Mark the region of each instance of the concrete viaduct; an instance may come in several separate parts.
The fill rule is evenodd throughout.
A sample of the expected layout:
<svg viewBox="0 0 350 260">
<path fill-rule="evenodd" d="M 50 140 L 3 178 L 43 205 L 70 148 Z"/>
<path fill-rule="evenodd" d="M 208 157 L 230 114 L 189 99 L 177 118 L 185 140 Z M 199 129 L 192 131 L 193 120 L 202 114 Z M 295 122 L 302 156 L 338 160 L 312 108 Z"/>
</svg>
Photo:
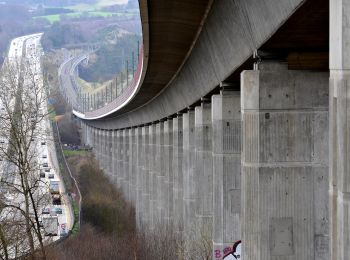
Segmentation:
<svg viewBox="0 0 350 260">
<path fill-rule="evenodd" d="M 226 248 L 242 238 L 243 260 L 312 260 L 350 260 L 350 84 L 350 0 L 139 0 L 143 32 L 143 50 L 140 60 L 138 74 L 127 94 L 102 108 L 90 112 L 73 111 L 81 120 L 83 141 L 92 146 L 101 167 L 116 185 L 135 206 L 138 229 L 153 230 L 171 224 L 179 236 L 184 239 L 186 248 L 190 250 L 192 242 L 204 235 L 213 243 L 213 260 L 221 259 Z"/>
</svg>

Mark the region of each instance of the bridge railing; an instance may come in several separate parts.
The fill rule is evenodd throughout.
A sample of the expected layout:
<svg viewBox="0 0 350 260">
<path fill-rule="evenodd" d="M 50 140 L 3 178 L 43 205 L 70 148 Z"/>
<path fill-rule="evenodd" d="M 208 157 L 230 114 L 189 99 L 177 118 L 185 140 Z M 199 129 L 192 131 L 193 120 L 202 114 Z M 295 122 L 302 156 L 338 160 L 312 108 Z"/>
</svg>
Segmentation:
<svg viewBox="0 0 350 260">
<path fill-rule="evenodd" d="M 79 106 L 78 112 L 85 118 L 93 118 L 101 116 L 121 106 L 135 93 L 142 74 L 143 58 L 143 45 L 137 49 L 137 55 L 135 58 L 134 52 L 132 53 L 130 63 L 128 59 L 125 63 L 125 70 L 121 71 L 110 83 L 101 89 L 92 93 L 90 92 L 84 92 L 75 79 L 71 82 L 80 89 L 78 96 Z M 137 61 L 136 68 L 135 65 L 135 61 Z"/>
</svg>

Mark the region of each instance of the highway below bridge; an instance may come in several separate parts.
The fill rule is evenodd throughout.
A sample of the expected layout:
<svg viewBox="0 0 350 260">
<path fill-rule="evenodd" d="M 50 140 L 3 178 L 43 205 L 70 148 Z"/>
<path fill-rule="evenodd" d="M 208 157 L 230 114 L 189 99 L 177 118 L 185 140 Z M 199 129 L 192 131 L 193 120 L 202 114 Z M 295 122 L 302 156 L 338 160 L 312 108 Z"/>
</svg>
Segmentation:
<svg viewBox="0 0 350 260">
<path fill-rule="evenodd" d="M 121 95 L 104 107 L 87 111 L 76 109 L 72 112 L 80 119 L 84 143 L 92 146 L 100 166 L 136 209 L 137 229 L 152 231 L 171 225 L 183 240 L 185 250 L 190 254 L 193 243 L 204 236 L 212 242 L 212 259 L 221 259 L 235 241 L 242 240 L 242 259 L 247 260 L 312 260 L 341 260 L 350 259 L 349 189 L 350 185 L 350 128 L 349 107 L 350 31 L 348 21 L 350 17 L 350 0 L 216 0 L 185 0 L 179 1 L 140 1 L 140 13 L 143 31 L 143 50 L 134 79 Z"/>
</svg>

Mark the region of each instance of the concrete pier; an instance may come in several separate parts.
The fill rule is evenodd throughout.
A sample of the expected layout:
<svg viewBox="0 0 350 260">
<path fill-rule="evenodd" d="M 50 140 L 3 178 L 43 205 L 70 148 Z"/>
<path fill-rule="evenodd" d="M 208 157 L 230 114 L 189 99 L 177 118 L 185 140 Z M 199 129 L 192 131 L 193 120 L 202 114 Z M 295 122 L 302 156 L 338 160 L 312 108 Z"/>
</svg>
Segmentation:
<svg viewBox="0 0 350 260">
<path fill-rule="evenodd" d="M 112 182 L 116 187 L 117 185 L 117 169 L 118 163 L 117 165 L 118 160 L 117 155 L 118 157 L 117 149 L 118 149 L 117 136 L 117 131 L 111 131 L 112 145 L 112 149 L 111 153 L 112 159 L 112 165 L 111 169 L 112 169 L 111 177 Z"/>
<path fill-rule="evenodd" d="M 164 158 L 165 154 L 164 153 L 164 121 L 160 121 L 160 122 L 156 124 L 156 180 L 156 197 L 157 195 L 156 201 L 157 207 L 156 212 L 157 216 L 156 219 L 157 219 L 156 223 L 159 223 L 159 225 L 163 226 L 165 221 L 165 206 L 166 200 L 165 202 L 166 197 L 165 184 L 165 162 L 166 158 Z"/>
<path fill-rule="evenodd" d="M 123 187 L 124 171 L 124 146 L 123 142 L 124 142 L 123 130 L 119 130 L 117 131 L 118 145 L 118 164 L 117 183 L 118 186 L 117 187 L 123 191 Z"/>
<path fill-rule="evenodd" d="M 173 120 L 173 173 L 174 179 L 173 194 L 174 204 L 173 202 L 174 208 L 174 228 L 180 239 L 182 238 L 183 230 L 184 230 L 183 225 L 183 211 L 184 213 L 183 204 L 183 172 L 182 168 L 183 160 L 183 121 L 182 114 L 178 114 Z"/>
<path fill-rule="evenodd" d="M 151 124 L 149 127 L 149 149 L 148 153 L 149 157 L 149 183 L 150 205 L 150 223 L 149 228 L 153 231 L 156 225 L 156 216 L 157 200 L 156 179 L 157 174 L 156 169 L 156 124 Z"/>
<path fill-rule="evenodd" d="M 129 190 L 130 200 L 133 205 L 135 205 L 136 199 L 136 176 L 137 166 L 136 149 L 136 145 L 135 128 L 131 128 L 129 131 L 129 174 L 128 172 L 129 178 Z"/>
<path fill-rule="evenodd" d="M 327 186 L 328 188 L 328 73 L 321 73 L 302 71 L 289 71 L 284 64 L 274 63 L 261 63 L 260 70 L 246 71 L 241 74 L 243 135 L 242 172 L 242 222 L 243 260 L 297 259 L 324 260 L 329 259 L 328 238 L 329 227 Z"/>
<path fill-rule="evenodd" d="M 329 178 L 330 210 L 331 214 L 330 216 L 331 260 L 341 260 L 350 259 L 350 224 L 349 220 L 350 212 L 350 137 L 350 120 L 349 116 L 350 112 L 350 61 L 349 56 L 350 52 L 350 48 L 349 44 L 350 40 L 349 28 L 350 10 L 350 0 L 331 0 L 330 5 L 330 94 L 329 100 L 330 102 L 330 142 L 329 140 L 330 148 L 329 155 L 330 161 Z"/>
<path fill-rule="evenodd" d="M 169 227 L 173 226 L 174 216 L 174 212 L 173 189 L 174 185 L 173 166 L 173 122 L 172 118 L 168 118 L 164 123 L 164 159 L 165 181 L 165 224 Z"/>
<path fill-rule="evenodd" d="M 150 201 L 150 160 L 149 162 L 150 157 L 149 134 L 149 126 L 146 126 L 142 127 L 142 155 L 143 153 L 142 160 L 142 211 L 143 215 L 142 219 L 142 223 L 145 230 L 149 228 L 150 224 L 150 219 L 151 215 L 150 208 L 151 210 Z"/>
<path fill-rule="evenodd" d="M 142 230 L 142 223 L 143 213 L 142 208 L 143 210 L 142 201 L 143 201 L 142 194 L 142 185 L 143 163 L 143 152 L 142 131 L 142 127 L 139 127 L 135 129 L 135 145 L 136 151 L 135 149 L 136 155 L 135 154 L 136 160 L 136 167 L 135 171 L 136 181 L 136 189 L 135 208 L 136 222 L 137 228 L 138 230 Z"/>
<path fill-rule="evenodd" d="M 227 250 L 232 245 L 234 241 L 241 239 L 240 217 L 241 205 L 241 124 L 240 101 L 240 94 L 236 91 L 227 91 L 223 90 L 221 94 L 212 96 L 212 120 L 213 134 L 212 138 L 213 150 L 213 259 L 221 259 Z"/>
<path fill-rule="evenodd" d="M 129 141 L 130 143 L 129 135 L 130 129 L 124 129 L 123 132 L 123 173 L 122 171 L 123 177 L 122 186 L 123 192 L 127 201 L 130 201 L 130 195 L 129 178 L 130 180 L 129 171 L 129 160 L 130 152 Z"/>
<path fill-rule="evenodd" d="M 184 229 L 185 255 L 189 256 L 194 241 L 195 235 L 195 210 L 196 206 L 195 202 L 195 185 L 194 181 L 195 169 L 195 118 L 194 108 L 190 108 L 187 112 L 183 114 L 183 166 L 182 170 L 183 174 L 183 200 L 184 213 L 183 211 Z"/>
<path fill-rule="evenodd" d="M 195 210 L 197 239 L 208 241 L 212 240 L 213 210 L 213 177 L 212 132 L 211 105 L 208 100 L 204 100 L 201 105 L 195 108 L 195 151 L 196 161 L 194 185 L 195 189 L 196 206 Z"/>
</svg>

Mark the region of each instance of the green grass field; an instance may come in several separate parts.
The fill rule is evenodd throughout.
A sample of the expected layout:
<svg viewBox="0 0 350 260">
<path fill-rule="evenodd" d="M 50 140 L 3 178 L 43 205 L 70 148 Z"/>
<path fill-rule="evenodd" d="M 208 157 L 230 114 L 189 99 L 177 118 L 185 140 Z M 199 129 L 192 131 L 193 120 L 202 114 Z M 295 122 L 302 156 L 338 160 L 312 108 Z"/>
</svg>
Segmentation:
<svg viewBox="0 0 350 260">
<path fill-rule="evenodd" d="M 79 12 L 69 13 L 65 14 L 65 16 L 75 18 L 83 16 L 93 16 L 91 17 L 98 16 L 107 17 L 115 15 L 116 16 L 120 16 L 125 15 L 127 16 L 132 14 L 126 13 L 118 13 L 108 12 L 96 11 L 92 11 L 90 12 Z M 42 18 L 46 19 L 51 23 L 55 22 L 60 20 L 61 15 L 49 15 L 45 16 L 38 16 L 34 18 Z"/>
<path fill-rule="evenodd" d="M 127 2 L 127 0 L 100 0 L 93 4 L 80 4 L 72 6 L 68 6 L 67 8 L 74 10 L 78 12 L 91 11 L 97 11 L 101 9 L 103 7 L 109 6 L 117 4 L 126 4 Z"/>
</svg>

